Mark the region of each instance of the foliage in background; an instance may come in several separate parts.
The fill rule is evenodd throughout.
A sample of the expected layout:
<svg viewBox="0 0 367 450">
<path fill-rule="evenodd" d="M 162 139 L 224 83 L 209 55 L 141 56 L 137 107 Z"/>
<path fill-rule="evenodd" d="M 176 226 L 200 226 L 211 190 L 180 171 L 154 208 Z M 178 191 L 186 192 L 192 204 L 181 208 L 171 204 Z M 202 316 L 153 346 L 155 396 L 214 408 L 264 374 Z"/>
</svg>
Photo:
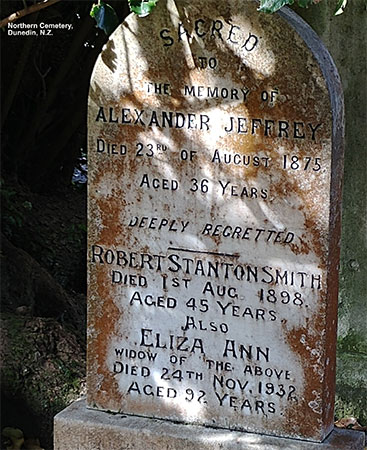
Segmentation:
<svg viewBox="0 0 367 450">
<path fill-rule="evenodd" d="M 284 6 L 296 4 L 301 7 L 306 8 L 312 5 L 320 2 L 320 0 L 260 0 L 260 6 L 259 10 L 266 13 L 273 13 L 275 12 Z M 336 9 L 334 14 L 337 15 L 342 13 L 347 3 L 347 0 L 337 0 L 337 4 Z"/>
<path fill-rule="evenodd" d="M 98 4 L 93 4 L 90 14 L 95 20 L 98 28 L 102 29 L 108 36 L 117 28 L 118 20 L 116 13 L 111 6 L 99 0 Z M 266 13 L 274 13 L 283 7 L 283 6 L 296 4 L 301 7 L 306 8 L 313 4 L 317 3 L 321 0 L 260 0 L 260 4 L 259 11 Z M 130 11 L 136 14 L 140 17 L 146 17 L 151 13 L 159 0 L 127 0 L 129 5 Z M 347 2 L 347 0 L 337 0 L 337 6 L 334 14 L 337 15 L 343 12 Z"/>
<path fill-rule="evenodd" d="M 106 35 L 110 35 L 117 27 L 119 23 L 119 20 L 117 15 L 113 8 L 109 5 L 100 0 L 99 0 L 97 4 L 93 4 L 92 8 L 90 12 L 90 16 L 95 19 L 98 28 L 102 29 Z M 148 16 L 155 7 L 158 1 L 159 0 L 128 0 L 130 11 L 134 13 L 140 17 L 144 17 Z"/>
<path fill-rule="evenodd" d="M 343 13 L 346 6 L 348 0 L 338 0 L 336 9 L 334 15 L 338 15 Z"/>
<path fill-rule="evenodd" d="M 150 14 L 150 13 L 154 8 L 159 0 L 149 0 L 145 1 L 139 0 L 128 0 L 130 10 L 136 14 L 140 17 L 144 17 Z"/>
<path fill-rule="evenodd" d="M 293 4 L 296 2 L 293 0 L 260 0 L 260 5 L 259 10 L 266 13 L 273 13 L 275 12 L 284 6 Z M 313 1 L 315 0 L 297 0 L 297 4 L 301 7 L 307 7 L 316 2 Z"/>
<path fill-rule="evenodd" d="M 115 30 L 119 23 L 119 20 L 115 11 L 111 6 L 103 2 L 93 5 L 90 12 L 90 16 L 95 19 L 98 28 L 102 29 L 108 36 Z"/>
<path fill-rule="evenodd" d="M 110 5 L 105 3 L 101 0 L 98 0 L 98 3 L 93 5 L 90 11 L 90 16 L 95 19 L 98 28 L 102 29 L 108 37 L 117 27 L 119 23 L 118 17 L 114 9 Z M 260 0 L 260 4 L 259 11 L 266 13 L 273 13 L 282 8 L 283 6 L 297 4 L 298 6 L 306 8 L 313 4 L 319 3 L 322 0 Z M 12 14 L 4 19 L 0 20 L 0 27 L 3 28 L 10 22 L 14 22 L 20 18 L 33 13 L 62 0 L 45 0 L 34 3 L 31 7 L 26 6 L 25 0 L 23 0 L 25 8 Z M 158 0 L 127 0 L 130 11 L 136 14 L 140 17 L 145 17 L 150 14 L 157 4 Z M 348 0 L 337 0 L 337 5 L 334 14 L 339 16 L 344 10 Z"/>
<path fill-rule="evenodd" d="M 0 198 L 2 206 L 1 223 L 1 227 L 2 231 L 6 237 L 11 238 L 14 232 L 19 232 L 26 220 L 25 219 L 26 212 L 32 209 L 32 203 L 27 200 L 20 199 L 16 191 L 11 187 L 6 185 L 2 177 L 0 180 Z"/>
</svg>

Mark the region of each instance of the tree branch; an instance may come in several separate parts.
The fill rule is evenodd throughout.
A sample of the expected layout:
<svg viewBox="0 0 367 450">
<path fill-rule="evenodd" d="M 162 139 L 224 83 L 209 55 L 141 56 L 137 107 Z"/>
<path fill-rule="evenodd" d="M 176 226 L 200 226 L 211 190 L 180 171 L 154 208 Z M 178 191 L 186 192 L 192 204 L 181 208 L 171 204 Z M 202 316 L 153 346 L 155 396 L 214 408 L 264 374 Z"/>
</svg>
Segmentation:
<svg viewBox="0 0 367 450">
<path fill-rule="evenodd" d="M 1 20 L 0 23 L 0 28 L 1 28 L 7 25 L 8 23 L 13 22 L 25 16 L 33 13 L 40 10 L 52 5 L 62 0 L 44 0 L 40 2 L 30 6 L 22 10 L 20 10 L 12 14 L 6 18 Z"/>
</svg>

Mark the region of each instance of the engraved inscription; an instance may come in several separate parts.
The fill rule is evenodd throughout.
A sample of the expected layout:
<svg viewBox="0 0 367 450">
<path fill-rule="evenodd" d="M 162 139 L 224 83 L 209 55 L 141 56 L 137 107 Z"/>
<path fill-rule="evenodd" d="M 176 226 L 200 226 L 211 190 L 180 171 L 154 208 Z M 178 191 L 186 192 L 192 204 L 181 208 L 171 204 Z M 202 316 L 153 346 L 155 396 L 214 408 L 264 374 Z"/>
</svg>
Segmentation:
<svg viewBox="0 0 367 450">
<path fill-rule="evenodd" d="M 329 93 L 322 70 L 311 50 L 284 18 L 259 14 L 256 2 L 167 1 L 141 22 L 133 15 L 115 31 L 96 65 L 91 84 L 89 107 L 89 246 L 88 402 L 91 407 L 183 422 L 317 440 L 325 435 L 324 416 L 312 405 L 324 396 L 327 365 L 325 338 L 328 311 L 334 310 L 330 298 L 330 204 L 332 120 Z"/>
</svg>

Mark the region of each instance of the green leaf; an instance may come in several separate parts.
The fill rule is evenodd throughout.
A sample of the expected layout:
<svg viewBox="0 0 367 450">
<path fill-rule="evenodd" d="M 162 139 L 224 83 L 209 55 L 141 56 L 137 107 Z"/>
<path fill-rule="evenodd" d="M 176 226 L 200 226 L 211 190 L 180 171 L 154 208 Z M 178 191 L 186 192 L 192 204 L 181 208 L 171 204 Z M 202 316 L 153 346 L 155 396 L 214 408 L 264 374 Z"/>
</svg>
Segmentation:
<svg viewBox="0 0 367 450">
<path fill-rule="evenodd" d="M 267 13 L 273 13 L 280 9 L 281 8 L 286 5 L 292 5 L 294 2 L 294 0 L 260 0 L 260 4 L 259 11 L 261 11 Z"/>
<path fill-rule="evenodd" d="M 297 0 L 298 5 L 301 7 L 306 8 L 310 6 L 313 2 L 313 0 Z"/>
<path fill-rule="evenodd" d="M 113 8 L 109 5 L 102 2 L 99 4 L 94 4 L 90 12 L 90 16 L 95 19 L 98 28 L 102 29 L 106 34 L 106 35 L 110 35 L 116 28 L 119 24 L 119 20 Z"/>
<path fill-rule="evenodd" d="M 129 6 L 131 11 L 138 15 L 139 17 L 143 17 L 148 16 L 155 7 L 158 1 L 159 0 L 128 0 Z"/>
<path fill-rule="evenodd" d="M 260 5 L 259 10 L 266 13 L 273 13 L 277 11 L 281 8 L 286 5 L 293 5 L 295 0 L 260 0 Z M 301 7 L 306 8 L 311 5 L 315 1 L 313 0 L 296 0 L 298 5 Z M 348 0 L 337 0 L 340 1 L 344 1 L 346 2 Z"/>
<path fill-rule="evenodd" d="M 347 4 L 347 0 L 338 0 L 337 5 L 337 7 L 334 13 L 334 15 L 339 15 L 343 13 L 345 8 Z"/>
</svg>

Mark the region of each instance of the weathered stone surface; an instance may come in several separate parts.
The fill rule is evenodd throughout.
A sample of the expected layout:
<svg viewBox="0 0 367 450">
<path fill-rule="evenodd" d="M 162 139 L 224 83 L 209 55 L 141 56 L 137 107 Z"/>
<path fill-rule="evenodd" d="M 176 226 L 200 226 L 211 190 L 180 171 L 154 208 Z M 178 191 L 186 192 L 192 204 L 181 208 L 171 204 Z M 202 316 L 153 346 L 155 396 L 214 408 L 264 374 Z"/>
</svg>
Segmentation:
<svg viewBox="0 0 367 450">
<path fill-rule="evenodd" d="M 87 409 L 84 401 L 79 401 L 70 406 L 55 417 L 55 425 L 54 429 L 55 445 L 54 450 L 129 450 L 146 448 L 150 450 L 244 450 L 273 450 L 277 449 L 298 450 L 362 450 L 365 442 L 364 433 L 351 430 L 335 429 L 323 443 L 314 443 L 307 441 L 297 440 L 218 429 L 209 428 L 191 425 L 182 425 L 160 420 L 132 416 L 114 415 L 99 411 Z"/>
<path fill-rule="evenodd" d="M 342 221 L 340 281 L 339 293 L 336 398 L 335 412 L 339 418 L 349 415 L 359 418 L 360 423 L 367 424 L 367 360 L 365 356 L 367 352 L 367 301 L 367 221 L 362 219 L 367 217 L 367 153 L 364 146 L 367 141 L 367 129 L 365 125 L 367 118 L 367 85 L 365 81 L 366 58 L 361 56 L 360 48 L 367 48 L 367 35 L 358 31 L 365 28 L 367 12 L 364 0 L 354 0 L 352 8 L 347 8 L 342 15 L 333 17 L 333 0 L 324 0 L 311 8 L 298 8 L 298 12 L 315 30 L 327 47 L 331 54 L 340 74 L 345 94 L 345 115 L 346 119 L 345 142 L 345 165 L 343 187 L 343 216 Z M 366 386 L 366 392 L 361 391 L 362 386 Z"/>
<path fill-rule="evenodd" d="M 92 77 L 89 102 L 89 321 L 88 334 L 88 405 L 99 409 L 320 441 L 332 430 L 335 365 L 335 344 L 343 116 L 339 81 L 330 57 L 310 29 L 290 12 L 269 16 L 256 12 L 256 2 L 231 0 L 227 1 L 160 1 L 157 11 L 142 21 L 131 15 L 113 35 L 98 60 Z"/>
</svg>

